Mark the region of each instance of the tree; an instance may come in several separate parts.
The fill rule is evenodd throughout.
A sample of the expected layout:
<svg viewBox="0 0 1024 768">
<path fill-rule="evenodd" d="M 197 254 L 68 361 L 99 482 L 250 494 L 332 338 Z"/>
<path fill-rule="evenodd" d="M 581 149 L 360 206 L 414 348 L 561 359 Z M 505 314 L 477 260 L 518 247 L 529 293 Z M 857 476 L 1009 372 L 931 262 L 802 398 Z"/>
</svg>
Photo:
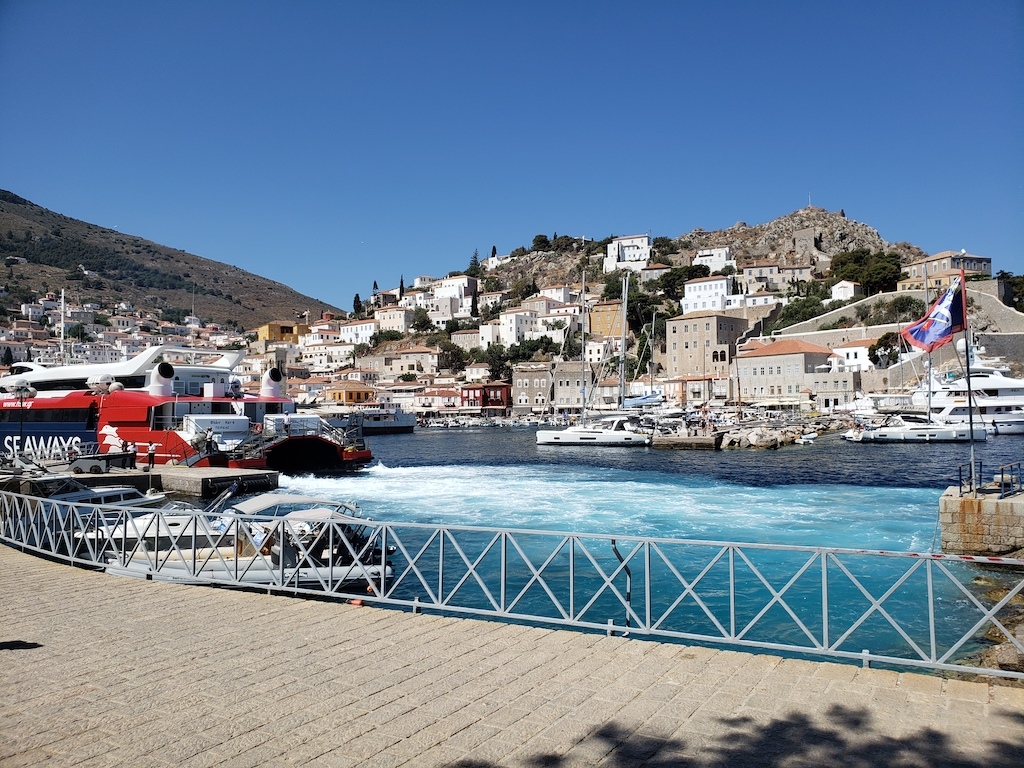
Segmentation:
<svg viewBox="0 0 1024 768">
<path fill-rule="evenodd" d="M 409 372 L 402 373 L 398 378 L 402 381 L 407 382 L 414 382 L 418 380 L 418 375 L 414 372 Z"/>
<path fill-rule="evenodd" d="M 491 258 L 493 259 L 497 257 L 497 252 L 496 245 L 492 245 Z"/>
<path fill-rule="evenodd" d="M 375 295 L 379 292 L 377 280 L 374 280 L 372 288 L 372 294 Z"/>
<path fill-rule="evenodd" d="M 478 249 L 475 249 L 469 263 L 469 266 L 465 272 L 466 276 L 476 277 L 480 277 L 482 270 L 479 259 Z"/>
<path fill-rule="evenodd" d="M 434 328 L 433 322 L 431 320 L 427 311 L 424 307 L 417 307 L 414 311 L 412 323 L 412 329 L 420 333 L 428 332 Z"/>
<path fill-rule="evenodd" d="M 356 317 L 360 317 L 363 312 L 363 307 L 362 302 L 358 293 L 356 293 L 354 297 L 353 304 L 353 313 Z"/>
<path fill-rule="evenodd" d="M 881 336 L 875 344 L 871 345 L 868 351 L 869 358 L 873 364 L 879 367 L 887 368 L 899 360 L 901 345 L 901 337 L 896 332 L 887 332 Z"/>
<path fill-rule="evenodd" d="M 710 276 L 710 267 L 706 265 L 691 265 L 691 266 L 675 268 L 662 275 L 656 282 L 656 289 L 662 291 L 666 297 L 675 300 L 681 299 L 684 294 L 684 284 L 690 280 Z"/>
<path fill-rule="evenodd" d="M 534 237 L 531 247 L 531 251 L 546 251 L 551 249 L 551 244 L 549 238 L 543 234 L 539 234 Z"/>
<path fill-rule="evenodd" d="M 468 355 L 465 350 L 448 340 L 443 340 L 438 345 L 441 353 L 439 363 L 441 367 L 450 369 L 454 373 L 459 373 L 465 369 L 468 358 Z"/>
<path fill-rule="evenodd" d="M 471 306 L 470 313 L 471 317 L 475 318 L 479 317 L 478 299 L 476 291 L 474 291 L 471 298 Z"/>
<path fill-rule="evenodd" d="M 5 348 L 2 358 L 0 361 L 5 366 L 9 368 L 14 363 L 13 354 L 11 349 L 9 346 Z"/>
<path fill-rule="evenodd" d="M 399 297 L 402 298 L 405 294 L 404 275 L 400 276 Z"/>
</svg>

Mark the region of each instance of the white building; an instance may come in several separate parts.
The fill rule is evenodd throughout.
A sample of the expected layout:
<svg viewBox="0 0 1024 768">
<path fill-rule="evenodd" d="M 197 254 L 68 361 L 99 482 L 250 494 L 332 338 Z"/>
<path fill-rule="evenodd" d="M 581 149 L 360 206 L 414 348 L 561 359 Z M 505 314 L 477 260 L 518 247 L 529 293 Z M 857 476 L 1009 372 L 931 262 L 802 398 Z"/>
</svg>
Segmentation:
<svg viewBox="0 0 1024 768">
<path fill-rule="evenodd" d="M 479 330 L 479 345 L 481 349 L 486 349 L 495 344 L 502 344 L 501 337 L 501 321 L 497 319 L 480 325 Z"/>
<path fill-rule="evenodd" d="M 863 290 L 860 283 L 843 280 L 835 284 L 831 290 L 831 301 L 847 301 L 857 296 L 863 296 Z"/>
<path fill-rule="evenodd" d="M 379 329 L 379 325 L 376 319 L 366 319 L 353 321 L 341 325 L 339 329 L 340 341 L 344 343 L 359 344 L 369 344 L 372 337 Z"/>
<path fill-rule="evenodd" d="M 729 247 L 705 249 L 698 250 L 693 260 L 693 265 L 707 265 L 712 273 L 721 271 L 727 266 L 731 266 L 735 272 L 737 266 L 736 262 L 731 256 L 731 251 Z"/>
<path fill-rule="evenodd" d="M 507 347 L 513 344 L 518 344 L 527 338 L 526 333 L 537 328 L 538 312 L 521 308 L 514 308 L 501 313 L 499 318 L 501 343 Z"/>
<path fill-rule="evenodd" d="M 878 339 L 862 339 L 851 341 L 832 347 L 835 357 L 829 359 L 833 372 L 842 370 L 856 372 L 876 369 L 869 356 L 869 348 L 877 343 Z"/>
<path fill-rule="evenodd" d="M 681 309 L 683 314 L 695 312 L 720 311 L 726 308 L 726 300 L 732 295 L 733 277 L 719 275 L 687 281 L 684 285 L 684 296 L 681 302 Z"/>
<path fill-rule="evenodd" d="M 624 237 L 615 238 L 608 245 L 603 267 L 605 274 L 621 269 L 627 269 L 638 272 L 646 265 L 651 255 L 651 239 L 649 235 L 636 235 Z"/>
<path fill-rule="evenodd" d="M 541 296 L 550 298 L 559 303 L 564 304 L 572 302 L 575 296 L 575 293 L 570 286 L 564 285 L 560 285 L 541 289 L 539 293 Z"/>
</svg>

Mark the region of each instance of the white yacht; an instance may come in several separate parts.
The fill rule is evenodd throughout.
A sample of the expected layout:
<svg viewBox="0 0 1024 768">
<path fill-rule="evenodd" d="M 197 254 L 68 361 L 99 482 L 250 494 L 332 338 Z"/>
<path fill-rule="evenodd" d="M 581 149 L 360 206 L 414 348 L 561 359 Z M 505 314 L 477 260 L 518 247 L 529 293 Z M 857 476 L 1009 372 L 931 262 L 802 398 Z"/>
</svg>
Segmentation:
<svg viewBox="0 0 1024 768">
<path fill-rule="evenodd" d="M 951 424 L 938 422 L 914 421 L 911 416 L 895 414 L 889 417 L 879 425 L 870 425 L 858 426 L 843 434 L 844 439 L 853 442 L 970 442 L 972 438 L 972 431 L 967 424 Z M 985 442 L 990 437 L 984 425 L 976 424 L 973 429 L 973 440 L 977 442 Z"/>
<path fill-rule="evenodd" d="M 651 444 L 651 436 L 639 431 L 637 420 L 627 416 L 618 415 L 606 417 L 586 423 L 568 427 L 562 430 L 538 430 L 536 434 L 537 445 L 577 445 L 590 444 L 610 446 L 643 446 Z"/>
<path fill-rule="evenodd" d="M 1024 379 L 1011 378 L 998 371 L 971 373 L 971 385 L 975 423 L 980 422 L 999 435 L 1024 435 Z M 967 424 L 969 419 L 968 391 L 966 377 L 945 381 L 931 379 L 930 412 L 932 420 L 952 424 Z M 926 387 L 914 394 L 913 402 L 915 407 L 928 412 L 929 393 Z"/>
</svg>

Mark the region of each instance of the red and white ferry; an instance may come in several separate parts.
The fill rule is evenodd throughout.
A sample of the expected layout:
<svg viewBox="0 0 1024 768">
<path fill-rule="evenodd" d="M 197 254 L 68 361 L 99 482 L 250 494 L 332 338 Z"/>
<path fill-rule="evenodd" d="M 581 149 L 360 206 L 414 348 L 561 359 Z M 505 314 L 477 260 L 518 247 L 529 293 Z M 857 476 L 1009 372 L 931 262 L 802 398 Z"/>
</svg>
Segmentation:
<svg viewBox="0 0 1024 768">
<path fill-rule="evenodd" d="M 215 359 L 196 362 L 205 351 L 157 345 L 124 362 L 46 367 L 31 363 L 16 363 L 7 376 L 0 377 L 0 445 L 7 454 L 25 454 L 38 459 L 62 458 L 89 450 L 95 444 L 99 453 L 118 452 L 134 442 L 139 466 L 146 462 L 150 443 L 155 447 L 155 463 L 273 469 L 289 474 L 332 474 L 360 469 L 373 459 L 358 432 L 335 430 L 317 416 L 297 415 L 294 402 L 284 394 L 282 373 L 274 367 L 263 376 L 259 394 L 246 394 L 232 372 L 245 353 L 241 351 L 215 352 Z"/>
</svg>

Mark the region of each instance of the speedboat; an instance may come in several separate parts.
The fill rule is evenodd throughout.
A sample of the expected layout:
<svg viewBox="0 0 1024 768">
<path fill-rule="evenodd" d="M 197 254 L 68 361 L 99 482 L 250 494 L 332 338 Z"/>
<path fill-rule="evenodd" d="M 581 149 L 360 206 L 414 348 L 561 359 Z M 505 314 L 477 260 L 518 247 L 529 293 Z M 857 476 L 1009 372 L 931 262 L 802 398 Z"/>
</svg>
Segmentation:
<svg viewBox="0 0 1024 768">
<path fill-rule="evenodd" d="M 379 530 L 354 504 L 326 499 L 268 492 L 239 502 L 215 513 L 202 512 L 187 514 L 156 512 L 146 517 L 123 520 L 124 528 L 111 530 L 111 543 L 119 544 L 118 533 L 129 529 L 135 537 L 110 557 L 105 569 L 108 573 L 158 580 L 193 583 L 227 583 L 245 585 L 269 585 L 298 588 L 313 585 L 334 590 L 380 585 L 393 574 L 381 544 Z"/>
<path fill-rule="evenodd" d="M 639 431 L 637 420 L 628 416 L 616 415 L 577 425 L 570 426 L 562 430 L 538 430 L 536 434 L 537 445 L 579 445 L 626 446 L 645 446 L 650 444 L 652 437 Z"/>
</svg>

